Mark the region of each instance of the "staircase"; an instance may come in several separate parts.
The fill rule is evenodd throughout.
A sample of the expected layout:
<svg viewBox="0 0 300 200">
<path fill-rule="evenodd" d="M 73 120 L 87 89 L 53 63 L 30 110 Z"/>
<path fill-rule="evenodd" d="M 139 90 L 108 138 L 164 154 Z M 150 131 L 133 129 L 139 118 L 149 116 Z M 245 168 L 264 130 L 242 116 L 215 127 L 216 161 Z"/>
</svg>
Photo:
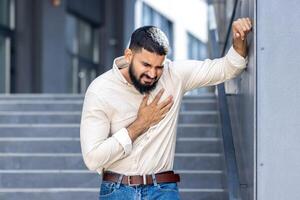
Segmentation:
<svg viewBox="0 0 300 200">
<path fill-rule="evenodd" d="M 75 200 L 98 199 L 100 180 L 98 174 L 87 170 L 82 160 L 79 136 L 79 127 L 83 96 L 79 95 L 61 95 L 41 94 L 39 95 L 0 95 L 0 200 L 13 200 L 17 199 L 28 200 Z M 174 169 L 181 174 L 181 181 L 179 185 L 182 200 L 228 200 L 225 185 L 224 164 L 222 141 L 219 130 L 217 105 L 216 96 L 207 94 L 196 97 L 188 96 L 184 98 L 179 119 Z"/>
</svg>

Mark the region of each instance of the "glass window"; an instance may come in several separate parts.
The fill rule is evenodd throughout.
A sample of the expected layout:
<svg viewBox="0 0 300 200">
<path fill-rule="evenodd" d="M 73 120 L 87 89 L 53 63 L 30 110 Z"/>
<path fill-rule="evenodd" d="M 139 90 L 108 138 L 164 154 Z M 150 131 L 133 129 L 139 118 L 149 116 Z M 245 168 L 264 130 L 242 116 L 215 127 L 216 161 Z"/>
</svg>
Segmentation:
<svg viewBox="0 0 300 200">
<path fill-rule="evenodd" d="M 11 42 L 13 33 L 14 17 L 13 19 L 14 11 L 13 9 L 14 5 L 14 1 L 12 0 L 0 0 L 0 93 L 9 93 L 10 91 L 10 79 L 11 57 Z"/>
<path fill-rule="evenodd" d="M 0 93 L 5 93 L 10 91 L 8 91 L 9 89 L 9 74 L 6 74 L 9 72 L 10 60 L 9 56 L 10 48 L 10 44 L 9 39 L 8 37 L 4 37 L 0 35 Z"/>
<path fill-rule="evenodd" d="M 208 55 L 207 54 L 207 47 L 206 43 L 203 42 L 191 34 L 189 33 L 187 34 L 188 40 L 188 57 L 189 59 L 202 60 L 206 59 Z M 204 87 L 198 88 L 188 92 L 187 94 L 190 95 L 199 95 L 205 93 L 214 91 L 214 87 L 213 86 L 211 87 Z"/>
<path fill-rule="evenodd" d="M 202 42 L 191 34 L 189 32 L 188 34 L 188 58 L 190 59 L 203 60 L 207 58 L 207 48 L 206 44 Z"/>
<path fill-rule="evenodd" d="M 84 93 L 88 86 L 91 81 L 96 78 L 97 66 L 99 62 L 99 30 L 88 22 L 72 15 L 68 13 L 66 20 L 66 45 L 68 58 L 67 61 L 69 71 L 68 75 L 69 85 L 69 90 L 73 93 Z"/>
<path fill-rule="evenodd" d="M 10 1 L 8 0 L 1 0 L 0 3 L 0 25 L 7 26 L 9 26 L 10 18 Z"/>
<path fill-rule="evenodd" d="M 169 40 L 170 46 L 170 52 L 168 53 L 168 57 L 172 59 L 173 59 L 174 52 L 173 45 L 173 26 L 172 22 L 165 17 L 163 15 L 156 11 L 152 8 L 147 5 L 148 4 L 143 3 L 143 18 L 142 22 L 143 26 L 150 25 L 151 25 L 155 26 L 159 28 L 165 33 Z"/>
</svg>

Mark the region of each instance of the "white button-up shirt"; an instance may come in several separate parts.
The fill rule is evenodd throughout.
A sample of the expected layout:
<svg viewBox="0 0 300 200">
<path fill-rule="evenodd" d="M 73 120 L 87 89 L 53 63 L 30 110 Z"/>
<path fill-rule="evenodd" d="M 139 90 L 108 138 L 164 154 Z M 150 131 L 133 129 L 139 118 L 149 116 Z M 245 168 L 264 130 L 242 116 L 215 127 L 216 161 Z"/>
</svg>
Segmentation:
<svg viewBox="0 0 300 200">
<path fill-rule="evenodd" d="M 119 69 L 129 66 L 123 57 L 116 58 L 113 64 L 113 68 L 95 79 L 88 88 L 85 97 L 83 106 L 80 130 L 80 136 L 81 146 L 84 162 L 88 168 L 101 174 L 103 169 L 127 175 L 139 175 L 155 173 L 172 170 L 174 161 L 177 124 L 178 116 L 183 95 L 188 91 L 199 87 L 215 85 L 235 77 L 242 72 L 246 66 L 247 60 L 241 56 L 231 47 L 226 56 L 214 60 L 207 59 L 203 61 L 188 60 L 182 61 L 173 61 L 166 60 L 164 66 L 163 73 L 158 82 L 156 89 L 151 92 L 149 98 L 149 104 L 161 88 L 165 89 L 160 101 L 162 101 L 172 94 L 174 103 L 165 117 L 157 124 L 149 128 L 146 132 L 141 135 L 132 143 L 126 128 L 136 119 L 138 110 L 143 97 L 143 95 L 138 92 L 133 85 L 129 84 L 121 73 Z"/>
</svg>

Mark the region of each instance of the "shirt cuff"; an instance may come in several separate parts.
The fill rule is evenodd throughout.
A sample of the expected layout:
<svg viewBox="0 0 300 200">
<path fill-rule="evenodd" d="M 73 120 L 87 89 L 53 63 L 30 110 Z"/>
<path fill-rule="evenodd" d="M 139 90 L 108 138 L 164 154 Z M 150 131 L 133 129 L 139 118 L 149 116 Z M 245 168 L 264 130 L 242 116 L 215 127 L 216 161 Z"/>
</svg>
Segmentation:
<svg viewBox="0 0 300 200">
<path fill-rule="evenodd" d="M 245 57 L 247 58 L 245 58 L 238 53 L 233 47 L 232 45 L 228 52 L 226 56 L 229 62 L 234 66 L 241 69 L 246 68 L 246 64 L 248 63 L 248 56 Z"/>
<path fill-rule="evenodd" d="M 126 128 L 123 128 L 121 129 L 112 136 L 113 137 L 120 143 L 123 148 L 125 152 L 125 156 L 129 155 L 132 149 L 132 141 L 130 137 L 129 136 L 128 132 Z"/>
</svg>

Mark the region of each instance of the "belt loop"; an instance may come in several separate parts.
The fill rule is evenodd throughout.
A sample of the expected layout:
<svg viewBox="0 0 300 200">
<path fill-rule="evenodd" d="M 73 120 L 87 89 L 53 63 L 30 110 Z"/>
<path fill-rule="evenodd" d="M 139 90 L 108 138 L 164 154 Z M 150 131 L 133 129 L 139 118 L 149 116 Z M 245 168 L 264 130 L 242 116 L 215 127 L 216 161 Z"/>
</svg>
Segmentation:
<svg viewBox="0 0 300 200">
<path fill-rule="evenodd" d="M 152 175 L 152 178 L 154 186 L 157 186 L 158 185 L 157 182 L 156 178 L 154 173 L 150 174 Z"/>
<path fill-rule="evenodd" d="M 125 175 L 121 174 L 120 175 L 116 186 L 117 190 L 119 188 L 121 183 L 122 183 L 123 177 Z"/>
</svg>

